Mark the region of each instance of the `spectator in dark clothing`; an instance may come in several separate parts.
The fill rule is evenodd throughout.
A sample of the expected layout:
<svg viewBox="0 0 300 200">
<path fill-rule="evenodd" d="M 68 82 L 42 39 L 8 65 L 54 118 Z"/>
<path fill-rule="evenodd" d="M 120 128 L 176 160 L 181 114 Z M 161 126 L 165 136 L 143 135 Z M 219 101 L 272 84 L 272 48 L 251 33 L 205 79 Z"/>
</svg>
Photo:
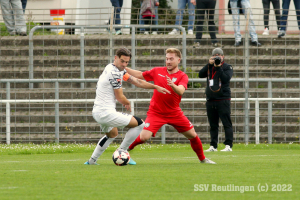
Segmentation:
<svg viewBox="0 0 300 200">
<path fill-rule="evenodd" d="M 262 0 L 264 11 L 264 24 L 265 28 L 263 34 L 261 35 L 269 35 L 269 20 L 270 6 L 271 1 L 274 9 L 274 10 L 276 18 L 277 26 L 278 31 L 280 27 L 280 4 L 279 0 Z"/>
<path fill-rule="evenodd" d="M 218 144 L 219 118 L 220 118 L 223 124 L 225 132 L 225 149 L 220 151 L 232 151 L 233 135 L 232 123 L 230 115 L 231 113 L 230 105 L 231 97 L 230 84 L 230 80 L 233 74 L 232 66 L 224 62 L 224 54 L 222 48 L 217 48 L 212 51 L 212 57 L 209 59 L 209 63 L 204 66 L 199 72 L 199 78 L 207 78 L 206 97 L 207 101 L 206 103 L 206 107 L 208 119 L 210 126 L 210 132 L 211 138 L 210 147 L 207 151 L 217 151 Z"/>
<path fill-rule="evenodd" d="M 216 47 L 220 46 L 216 37 L 216 30 L 214 20 L 214 16 L 215 10 L 216 0 L 191 0 L 192 1 L 190 2 L 196 6 L 196 39 L 194 45 L 194 47 L 200 47 L 200 43 L 202 38 L 203 26 L 205 11 L 208 15 L 208 27 L 211 40 L 213 46 Z"/>
<path fill-rule="evenodd" d="M 282 3 L 282 12 L 280 26 L 280 30 L 278 34 L 278 38 L 281 38 L 285 36 L 286 32 L 286 27 L 288 16 L 289 8 L 291 0 L 283 0 Z M 294 0 L 294 4 L 295 6 L 299 30 L 300 30 L 300 0 Z"/>
<path fill-rule="evenodd" d="M 24 15 L 25 13 L 26 6 L 27 4 L 27 0 L 21 0 L 23 11 Z"/>
</svg>

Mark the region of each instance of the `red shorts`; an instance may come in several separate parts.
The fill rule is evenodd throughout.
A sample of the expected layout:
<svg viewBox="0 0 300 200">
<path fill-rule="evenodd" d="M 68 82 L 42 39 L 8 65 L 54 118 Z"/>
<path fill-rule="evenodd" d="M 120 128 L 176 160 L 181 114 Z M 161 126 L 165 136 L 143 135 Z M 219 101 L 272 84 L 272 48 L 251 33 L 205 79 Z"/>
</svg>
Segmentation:
<svg viewBox="0 0 300 200">
<path fill-rule="evenodd" d="M 194 127 L 192 124 L 185 115 L 181 111 L 179 114 L 175 115 L 162 115 L 151 112 L 148 112 L 147 115 L 147 119 L 146 117 L 144 129 L 149 131 L 153 133 L 152 136 L 154 138 L 157 132 L 164 124 L 168 124 L 172 126 L 180 133 L 185 132 L 193 128 Z"/>
</svg>

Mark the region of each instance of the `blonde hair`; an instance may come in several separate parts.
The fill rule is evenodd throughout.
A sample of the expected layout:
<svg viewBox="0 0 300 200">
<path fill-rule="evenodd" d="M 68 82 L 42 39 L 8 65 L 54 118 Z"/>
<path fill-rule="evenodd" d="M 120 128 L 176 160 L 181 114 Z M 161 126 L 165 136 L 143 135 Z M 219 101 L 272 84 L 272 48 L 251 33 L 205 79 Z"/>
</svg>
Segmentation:
<svg viewBox="0 0 300 200">
<path fill-rule="evenodd" d="M 177 57 L 179 57 L 181 60 L 182 55 L 179 49 L 175 48 L 169 48 L 166 50 L 166 54 L 169 53 L 175 53 Z"/>
</svg>

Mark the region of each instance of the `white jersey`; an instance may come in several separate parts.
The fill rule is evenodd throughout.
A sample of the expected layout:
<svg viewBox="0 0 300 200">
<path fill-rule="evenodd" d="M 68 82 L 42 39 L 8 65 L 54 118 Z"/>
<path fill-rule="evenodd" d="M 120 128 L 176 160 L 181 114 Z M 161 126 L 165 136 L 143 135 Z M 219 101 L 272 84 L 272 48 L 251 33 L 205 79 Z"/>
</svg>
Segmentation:
<svg viewBox="0 0 300 200">
<path fill-rule="evenodd" d="M 107 65 L 102 73 L 99 78 L 98 83 L 97 81 L 96 97 L 94 103 L 93 112 L 96 112 L 106 110 L 115 110 L 116 108 L 116 100 L 114 92 L 114 89 L 118 89 L 122 87 L 122 83 L 123 75 L 126 74 L 126 70 L 124 68 L 124 71 L 119 71 L 119 70 L 116 66 L 111 63 Z"/>
</svg>

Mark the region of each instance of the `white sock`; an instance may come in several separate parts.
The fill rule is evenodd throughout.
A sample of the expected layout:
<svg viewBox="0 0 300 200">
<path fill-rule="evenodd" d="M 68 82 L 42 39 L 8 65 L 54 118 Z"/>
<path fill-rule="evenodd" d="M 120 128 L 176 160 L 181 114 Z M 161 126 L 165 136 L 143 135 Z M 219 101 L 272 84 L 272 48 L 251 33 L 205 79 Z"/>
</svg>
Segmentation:
<svg viewBox="0 0 300 200">
<path fill-rule="evenodd" d="M 109 138 L 109 137 L 105 135 L 105 136 L 101 138 L 97 144 L 97 145 L 90 159 L 89 158 L 89 163 L 95 163 L 97 160 L 107 148 L 110 144 L 115 138 Z"/>
<path fill-rule="evenodd" d="M 128 148 L 135 140 L 139 135 L 142 130 L 143 130 L 145 123 L 142 124 L 136 127 L 132 128 L 130 128 L 126 134 L 124 139 L 119 148 L 126 150 L 128 149 Z"/>
</svg>

